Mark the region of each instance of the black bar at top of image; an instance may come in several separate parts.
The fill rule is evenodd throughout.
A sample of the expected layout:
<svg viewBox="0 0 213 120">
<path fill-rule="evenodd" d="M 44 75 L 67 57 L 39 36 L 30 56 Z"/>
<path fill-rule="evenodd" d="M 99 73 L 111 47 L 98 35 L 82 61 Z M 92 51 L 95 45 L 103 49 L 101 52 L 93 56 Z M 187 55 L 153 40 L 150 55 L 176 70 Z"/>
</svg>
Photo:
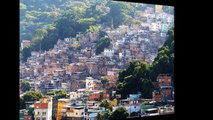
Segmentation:
<svg viewBox="0 0 213 120">
<path fill-rule="evenodd" d="M 175 5 L 176 0 L 112 0 L 114 1 L 118 1 L 131 2 L 141 3 L 154 4 L 164 5 L 173 6 Z"/>
</svg>

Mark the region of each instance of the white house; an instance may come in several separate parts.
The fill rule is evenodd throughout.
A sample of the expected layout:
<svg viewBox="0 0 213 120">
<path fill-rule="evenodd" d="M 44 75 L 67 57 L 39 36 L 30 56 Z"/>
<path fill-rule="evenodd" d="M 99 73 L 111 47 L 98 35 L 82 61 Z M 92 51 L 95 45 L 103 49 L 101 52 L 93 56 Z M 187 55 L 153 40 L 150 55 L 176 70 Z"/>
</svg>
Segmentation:
<svg viewBox="0 0 213 120">
<path fill-rule="evenodd" d="M 61 84 L 61 88 L 65 90 L 66 91 L 67 91 L 69 87 L 70 87 L 68 83 L 62 82 Z"/>
<path fill-rule="evenodd" d="M 119 59 L 123 58 L 123 53 L 121 52 L 119 52 Z"/>
<path fill-rule="evenodd" d="M 89 91 L 94 90 L 94 79 L 91 77 L 86 77 L 86 90 L 91 90 Z"/>
<path fill-rule="evenodd" d="M 104 49 L 104 56 L 111 57 L 114 55 L 114 50 L 112 49 Z"/>
<path fill-rule="evenodd" d="M 139 104 L 132 104 L 128 105 L 121 106 L 124 107 L 128 110 L 129 113 L 137 112 L 140 112 L 141 108 L 141 105 Z M 122 107 L 120 106 L 114 106 L 112 107 L 113 109 L 113 113 L 118 107 Z"/>
<path fill-rule="evenodd" d="M 76 100 L 74 99 L 82 98 L 83 97 L 83 93 L 71 92 L 69 94 L 71 100 Z"/>
<path fill-rule="evenodd" d="M 52 120 L 52 97 L 46 97 L 42 98 L 39 102 L 38 100 L 35 104 L 34 102 L 34 119 L 37 120 Z"/>
<path fill-rule="evenodd" d="M 84 106 L 65 106 L 66 108 L 66 115 L 68 118 L 77 119 L 83 119 L 85 115 L 85 111 Z"/>
<path fill-rule="evenodd" d="M 68 38 L 64 38 L 64 41 L 69 42 L 71 40 Z"/>
<path fill-rule="evenodd" d="M 136 112 L 140 112 L 141 108 L 141 105 L 138 100 L 140 99 L 141 94 L 140 93 L 138 94 L 130 94 L 128 98 L 126 99 L 124 99 L 120 100 L 120 107 L 121 106 L 125 107 L 128 111 L 129 113 Z M 113 106 L 113 111 L 115 111 L 119 106 Z"/>
<path fill-rule="evenodd" d="M 87 113 L 86 111 L 85 119 L 88 120 L 96 120 L 96 118 L 98 114 L 98 112 L 103 112 L 106 110 L 102 107 L 99 108 L 101 109 L 88 109 Z"/>
<path fill-rule="evenodd" d="M 160 26 L 156 23 L 152 23 L 150 26 L 150 30 L 153 31 L 158 31 L 159 27 Z"/>
</svg>

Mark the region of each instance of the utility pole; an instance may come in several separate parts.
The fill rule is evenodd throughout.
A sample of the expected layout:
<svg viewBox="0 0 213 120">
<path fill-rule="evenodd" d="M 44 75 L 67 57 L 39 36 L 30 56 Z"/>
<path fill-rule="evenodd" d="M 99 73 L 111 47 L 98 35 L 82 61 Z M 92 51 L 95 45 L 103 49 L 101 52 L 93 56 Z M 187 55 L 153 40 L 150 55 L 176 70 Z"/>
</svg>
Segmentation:
<svg viewBox="0 0 213 120">
<path fill-rule="evenodd" d="M 41 40 L 40 42 L 40 52 L 41 50 Z"/>
<path fill-rule="evenodd" d="M 113 18 L 111 18 L 111 28 L 114 29 Z"/>
</svg>

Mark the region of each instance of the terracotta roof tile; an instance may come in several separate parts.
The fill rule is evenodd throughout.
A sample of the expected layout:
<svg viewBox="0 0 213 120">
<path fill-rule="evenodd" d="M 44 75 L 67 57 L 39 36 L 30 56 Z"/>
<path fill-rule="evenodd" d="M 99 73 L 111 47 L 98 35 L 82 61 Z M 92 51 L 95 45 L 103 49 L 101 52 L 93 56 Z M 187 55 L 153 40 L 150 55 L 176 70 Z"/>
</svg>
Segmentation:
<svg viewBox="0 0 213 120">
<path fill-rule="evenodd" d="M 44 109 L 48 108 L 48 103 L 35 103 L 34 106 L 36 108 Z"/>
</svg>

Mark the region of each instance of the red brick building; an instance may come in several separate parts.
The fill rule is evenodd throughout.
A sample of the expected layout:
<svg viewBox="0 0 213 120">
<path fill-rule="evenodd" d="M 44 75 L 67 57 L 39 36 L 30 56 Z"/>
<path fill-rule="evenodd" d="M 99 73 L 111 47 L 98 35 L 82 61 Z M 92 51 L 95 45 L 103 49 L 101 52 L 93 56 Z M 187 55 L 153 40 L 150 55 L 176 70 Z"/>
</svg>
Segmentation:
<svg viewBox="0 0 213 120">
<path fill-rule="evenodd" d="M 32 115 L 24 115 L 24 120 L 33 120 L 33 119 Z"/>
<path fill-rule="evenodd" d="M 95 93 L 91 93 L 89 96 L 88 101 L 97 101 L 101 99 L 100 92 L 93 92 Z"/>
<path fill-rule="evenodd" d="M 158 91 L 153 91 L 152 96 L 153 101 L 160 102 L 162 101 L 162 96 L 160 92 Z"/>
<path fill-rule="evenodd" d="M 157 78 L 157 83 L 156 81 L 154 85 L 157 90 L 155 91 L 153 91 L 152 98 L 153 100 L 158 102 L 165 101 L 169 99 L 171 99 L 169 100 L 173 99 L 173 95 L 172 91 L 173 93 L 172 79 L 171 75 L 165 74 L 159 74 Z"/>
<path fill-rule="evenodd" d="M 172 80 L 170 79 L 172 79 L 171 75 L 165 74 L 159 74 L 157 78 L 158 85 L 159 87 L 164 86 L 171 86 L 172 84 Z"/>
</svg>

